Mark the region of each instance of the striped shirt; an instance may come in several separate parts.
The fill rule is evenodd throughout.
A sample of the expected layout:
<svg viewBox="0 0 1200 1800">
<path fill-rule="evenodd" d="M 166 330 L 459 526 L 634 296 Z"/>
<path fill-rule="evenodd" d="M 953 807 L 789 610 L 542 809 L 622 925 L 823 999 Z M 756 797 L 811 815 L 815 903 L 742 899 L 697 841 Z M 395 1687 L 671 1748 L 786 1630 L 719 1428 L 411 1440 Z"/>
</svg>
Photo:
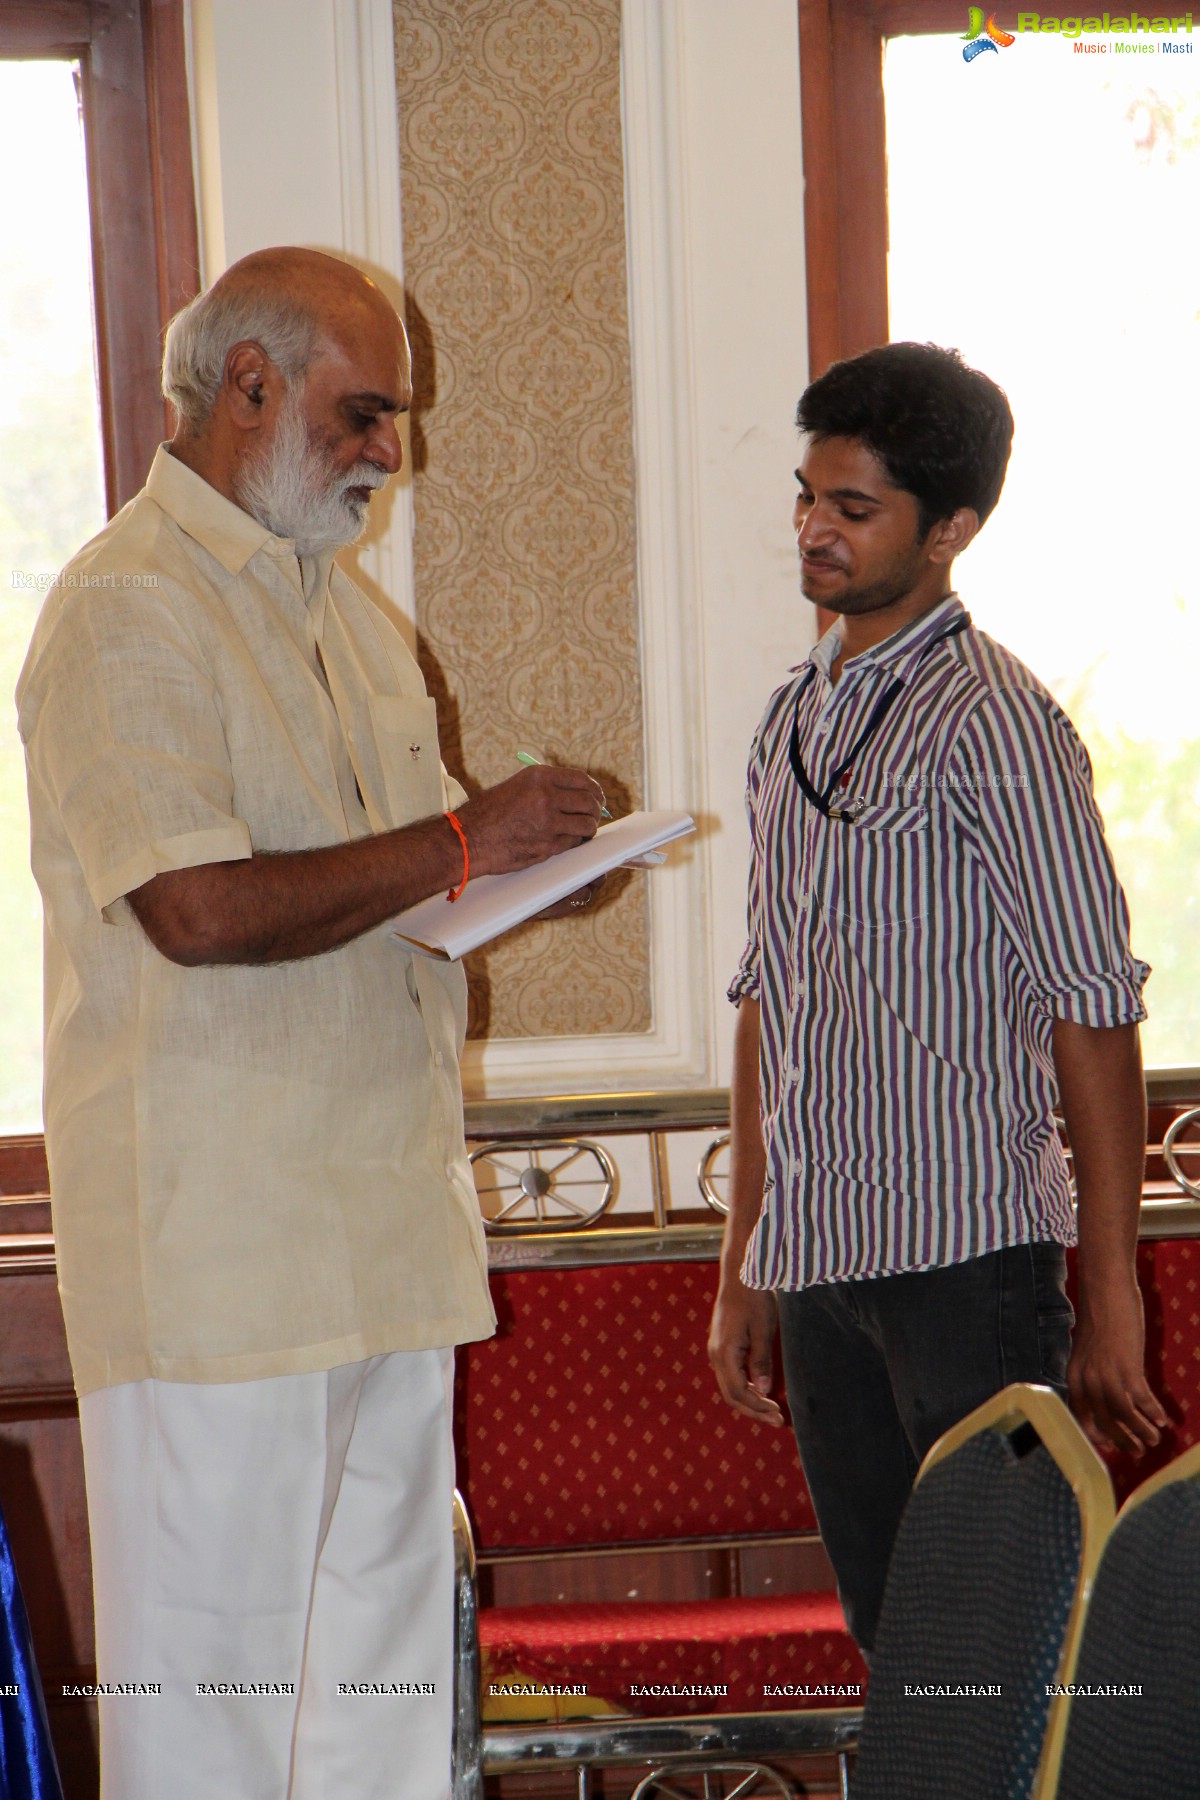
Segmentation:
<svg viewBox="0 0 1200 1800">
<path fill-rule="evenodd" d="M 1075 1240 L 1066 1166 L 1052 1115 L 1056 1094 L 1051 1038 L 1054 1019 L 1113 1027 L 1145 1018 L 1140 991 L 1150 969 L 1129 952 L 1127 912 L 1093 796 L 1090 761 L 1071 724 L 1042 684 L 1013 656 L 973 626 L 953 594 L 884 642 L 845 662 L 836 686 L 828 674 L 841 642 L 836 624 L 770 700 L 751 749 L 747 799 L 752 835 L 748 943 L 729 998 L 757 997 L 761 1010 L 761 1102 L 768 1165 L 761 1215 L 748 1244 L 741 1278 L 750 1288 L 782 1288 L 946 1265 L 1021 1242 Z M 903 684 L 832 801 L 854 813 L 853 822 L 826 816 L 803 793 L 789 753 L 794 734 L 809 784 L 822 797 L 891 683 Z"/>
</svg>

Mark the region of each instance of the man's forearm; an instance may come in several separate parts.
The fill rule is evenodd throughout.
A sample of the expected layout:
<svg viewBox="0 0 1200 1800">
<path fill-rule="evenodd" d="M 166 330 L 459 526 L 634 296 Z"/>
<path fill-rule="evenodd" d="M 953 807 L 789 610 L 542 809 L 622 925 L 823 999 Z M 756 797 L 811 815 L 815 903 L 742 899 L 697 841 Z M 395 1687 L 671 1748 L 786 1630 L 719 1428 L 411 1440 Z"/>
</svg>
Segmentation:
<svg viewBox="0 0 1200 1800">
<path fill-rule="evenodd" d="M 766 1159 L 762 1131 L 760 1095 L 760 1005 L 756 999 L 744 999 L 739 1004 L 736 1022 L 731 1087 L 731 1124 L 729 1208 L 722 1245 L 721 1281 L 737 1278 L 747 1243 L 760 1214 L 765 1180 Z"/>
<path fill-rule="evenodd" d="M 405 907 L 453 885 L 462 876 L 462 847 L 447 820 L 438 816 L 412 826 L 351 842 L 297 852 L 255 855 L 244 860 L 210 864 L 164 873 L 129 895 L 130 904 L 151 941 L 167 958 L 188 967 L 209 964 L 268 964 L 326 953 L 375 927 Z"/>
<path fill-rule="evenodd" d="M 722 1248 L 720 1282 L 709 1335 L 709 1356 L 722 1396 L 742 1415 L 777 1427 L 783 1424 L 782 1411 L 769 1396 L 777 1320 L 774 1294 L 744 1287 L 739 1276 L 746 1245 L 761 1211 L 765 1171 L 765 1155 L 761 1124 L 759 1058 L 760 1007 L 755 999 L 740 1002 L 736 1024 L 731 1092 L 731 1161 L 729 1208 Z"/>
<path fill-rule="evenodd" d="M 1084 1298 L 1114 1276 L 1125 1279 L 1133 1272 L 1145 1158 L 1146 1104 L 1137 1027 L 1096 1028 L 1060 1020 L 1053 1027 L 1053 1052 L 1061 1104 L 1072 1150 L 1078 1203 L 1079 1275 Z"/>
<path fill-rule="evenodd" d="M 181 965 L 275 963 L 333 951 L 410 905 L 458 885 L 464 874 L 463 845 L 446 816 L 436 815 L 425 821 L 347 843 L 162 872 L 127 896 L 132 909 L 156 950 Z M 594 836 L 604 798 L 598 785 L 582 771 L 541 765 L 524 771 L 460 806 L 457 815 L 468 842 L 471 874 L 501 873 L 527 867 Z"/>
<path fill-rule="evenodd" d="M 1145 1378 L 1143 1311 L 1136 1279 L 1136 1245 L 1145 1151 L 1145 1100 L 1137 1027 L 1095 1028 L 1059 1020 L 1053 1027 L 1053 1052 L 1063 1110 L 1074 1157 L 1078 1206 L 1079 1315 L 1067 1379 L 1073 1408 L 1094 1441 L 1138 1454 L 1157 1443 L 1168 1418 Z"/>
</svg>

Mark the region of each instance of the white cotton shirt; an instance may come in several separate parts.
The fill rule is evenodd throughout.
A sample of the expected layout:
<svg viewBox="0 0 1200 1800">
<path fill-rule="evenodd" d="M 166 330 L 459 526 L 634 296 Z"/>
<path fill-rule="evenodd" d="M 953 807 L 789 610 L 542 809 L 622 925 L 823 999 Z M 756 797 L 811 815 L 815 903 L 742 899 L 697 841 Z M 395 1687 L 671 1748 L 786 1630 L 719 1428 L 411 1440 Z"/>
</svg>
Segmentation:
<svg viewBox="0 0 1200 1800">
<path fill-rule="evenodd" d="M 47 598 L 18 687 L 19 724 L 28 759 L 33 868 L 45 903 L 45 1117 L 61 1295 L 78 1391 L 147 1378 L 211 1383 L 319 1370 L 393 1350 L 421 1349 L 484 1337 L 494 1328 L 480 1215 L 464 1144 L 458 1062 L 466 1023 L 462 969 L 411 957 L 380 927 L 325 955 L 266 966 L 178 967 L 153 949 L 123 897 L 161 871 L 340 843 L 436 814 L 465 797 L 441 768 L 434 706 L 396 626 L 326 558 L 302 558 L 161 447 L 142 492 L 68 565 Z"/>
</svg>

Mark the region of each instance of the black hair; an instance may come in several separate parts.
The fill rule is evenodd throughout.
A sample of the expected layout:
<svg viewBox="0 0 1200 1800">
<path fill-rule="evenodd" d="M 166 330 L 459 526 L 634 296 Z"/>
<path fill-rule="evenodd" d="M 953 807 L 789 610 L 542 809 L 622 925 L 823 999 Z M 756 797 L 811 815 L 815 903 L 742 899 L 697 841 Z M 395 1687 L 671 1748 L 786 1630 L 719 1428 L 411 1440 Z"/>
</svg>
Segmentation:
<svg viewBox="0 0 1200 1800">
<path fill-rule="evenodd" d="M 797 428 L 819 439 L 842 437 L 860 440 L 882 463 L 893 483 L 916 498 L 920 511 L 919 532 L 923 539 L 935 522 L 950 517 L 959 507 L 973 507 L 982 523 L 995 507 L 1004 483 L 1013 435 L 1013 417 L 1005 394 L 990 378 L 965 364 L 957 350 L 902 341 L 835 363 L 804 391 L 796 411 Z"/>
</svg>

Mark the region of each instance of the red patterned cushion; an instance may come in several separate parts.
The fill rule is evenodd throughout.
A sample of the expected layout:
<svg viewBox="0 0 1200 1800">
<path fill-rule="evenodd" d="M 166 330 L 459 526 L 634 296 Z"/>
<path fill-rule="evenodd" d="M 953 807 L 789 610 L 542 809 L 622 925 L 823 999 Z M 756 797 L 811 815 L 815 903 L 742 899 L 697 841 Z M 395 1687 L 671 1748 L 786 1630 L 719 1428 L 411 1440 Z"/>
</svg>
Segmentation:
<svg viewBox="0 0 1200 1800">
<path fill-rule="evenodd" d="M 650 1716 L 856 1706 L 865 1692 L 866 1667 L 846 1628 L 835 1595 L 818 1594 L 683 1602 L 531 1606 L 486 1610 L 480 1618 L 484 1708 L 491 1682 L 500 1685 L 514 1673 L 543 1684 L 587 1684 L 588 1694 L 633 1713 Z M 725 1694 L 639 1693 L 638 1688 L 726 1688 Z"/>
<path fill-rule="evenodd" d="M 815 1522 L 791 1432 L 758 1426 L 735 1415 L 718 1395 L 705 1348 L 718 1271 L 713 1263 L 604 1265 L 572 1270 L 533 1269 L 494 1275 L 491 1284 L 500 1326 L 496 1339 L 469 1345 L 459 1356 L 456 1413 L 458 1475 L 482 1551 L 815 1530 Z"/>
</svg>

